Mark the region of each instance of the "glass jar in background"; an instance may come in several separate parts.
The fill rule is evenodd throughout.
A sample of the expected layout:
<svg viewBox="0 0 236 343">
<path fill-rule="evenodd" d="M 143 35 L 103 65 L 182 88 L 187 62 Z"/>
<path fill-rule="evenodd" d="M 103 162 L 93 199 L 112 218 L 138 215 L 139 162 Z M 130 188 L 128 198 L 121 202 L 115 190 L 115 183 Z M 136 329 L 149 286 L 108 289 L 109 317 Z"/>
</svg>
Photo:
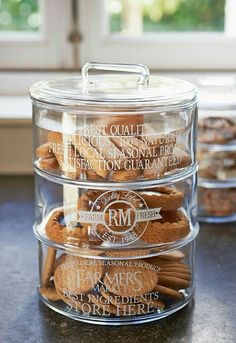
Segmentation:
<svg viewBox="0 0 236 343">
<path fill-rule="evenodd" d="M 199 165 L 198 180 L 199 190 L 198 194 L 199 212 L 199 220 L 211 222 L 224 222 L 236 220 L 236 210 L 235 206 L 236 200 L 236 196 L 235 192 L 236 186 L 236 79 L 227 77 L 226 78 L 208 78 L 199 80 L 199 91 L 200 95 L 199 108 L 198 135 L 198 142 L 197 157 Z"/>
</svg>

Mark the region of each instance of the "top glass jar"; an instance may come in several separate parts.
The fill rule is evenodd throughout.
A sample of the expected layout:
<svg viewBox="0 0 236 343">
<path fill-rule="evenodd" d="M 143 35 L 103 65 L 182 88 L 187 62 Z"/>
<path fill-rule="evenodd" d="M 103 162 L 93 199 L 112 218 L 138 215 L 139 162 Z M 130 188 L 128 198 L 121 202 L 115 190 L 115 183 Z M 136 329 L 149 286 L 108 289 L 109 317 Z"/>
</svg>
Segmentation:
<svg viewBox="0 0 236 343">
<path fill-rule="evenodd" d="M 34 134 L 35 155 L 34 160 L 35 167 L 38 172 L 42 171 L 56 180 L 62 177 L 68 179 L 70 183 L 97 184 L 124 184 L 140 181 L 144 181 L 149 184 L 154 183 L 163 178 L 168 179 L 176 175 L 180 176 L 185 173 L 187 167 L 195 168 L 195 145 L 197 110 L 197 91 L 193 85 L 185 81 L 165 77 L 149 76 L 148 68 L 141 65 L 87 63 L 82 69 L 82 77 L 69 77 L 48 81 L 41 81 L 31 87 L 30 93 L 33 103 L 34 123 L 35 127 Z M 91 69 L 103 70 L 102 74 L 91 75 Z M 103 73 L 111 70 L 113 74 Z"/>
</svg>

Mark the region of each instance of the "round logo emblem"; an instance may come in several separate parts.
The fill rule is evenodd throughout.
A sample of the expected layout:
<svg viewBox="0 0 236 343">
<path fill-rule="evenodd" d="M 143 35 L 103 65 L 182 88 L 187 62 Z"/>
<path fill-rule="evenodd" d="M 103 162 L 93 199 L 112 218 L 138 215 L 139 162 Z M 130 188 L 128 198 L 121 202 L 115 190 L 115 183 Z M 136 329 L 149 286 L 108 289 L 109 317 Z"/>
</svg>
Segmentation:
<svg viewBox="0 0 236 343">
<path fill-rule="evenodd" d="M 147 210 L 148 208 L 143 198 L 138 194 L 132 191 L 108 191 L 99 196 L 94 203 L 90 211 L 96 212 L 98 211 L 103 214 L 101 217 L 101 223 L 96 224 L 96 232 L 102 240 L 115 244 L 130 244 L 140 237 L 146 228 L 148 222 L 139 222 L 137 214 L 141 211 Z"/>
<path fill-rule="evenodd" d="M 86 222 L 91 224 L 91 229 L 105 242 L 109 242 L 110 244 L 123 245 L 129 244 L 137 240 L 142 235 L 150 220 L 161 218 L 159 213 L 161 209 L 149 209 L 145 201 L 139 194 L 132 191 L 122 190 L 116 190 L 112 191 L 108 191 L 103 193 L 95 200 L 89 212 L 85 211 L 80 212 L 80 217 L 82 222 Z"/>
</svg>

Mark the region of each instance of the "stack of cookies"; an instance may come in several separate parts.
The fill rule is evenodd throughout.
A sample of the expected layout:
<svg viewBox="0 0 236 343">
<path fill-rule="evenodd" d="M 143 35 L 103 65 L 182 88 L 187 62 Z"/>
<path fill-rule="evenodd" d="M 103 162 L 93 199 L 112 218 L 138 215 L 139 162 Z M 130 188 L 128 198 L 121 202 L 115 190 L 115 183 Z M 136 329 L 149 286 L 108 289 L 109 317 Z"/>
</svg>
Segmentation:
<svg viewBox="0 0 236 343">
<path fill-rule="evenodd" d="M 196 90 L 194 86 L 184 81 L 166 78 L 150 77 L 147 67 L 140 65 L 116 65 L 91 63 L 83 67 L 82 76 L 37 83 L 29 90 L 34 106 L 34 121 L 35 155 L 34 162 L 36 186 L 36 216 L 34 231 L 39 243 L 40 284 L 38 288 L 40 296 L 47 306 L 71 318 L 93 323 L 112 324 L 140 323 L 155 320 L 173 313 L 189 303 L 194 293 L 194 274 L 195 238 L 198 232 L 196 208 L 196 164 L 195 160 Z M 110 70 L 138 73 L 134 77 L 126 74 L 92 76 L 89 69 Z"/>
<path fill-rule="evenodd" d="M 198 150 L 199 172 L 199 219 L 203 221 L 216 222 L 236 221 L 236 103 L 235 99 L 236 93 L 236 82 L 233 78 L 228 80 L 222 79 L 218 79 L 216 83 L 203 87 L 200 88 L 200 108 L 198 128 Z"/>
</svg>

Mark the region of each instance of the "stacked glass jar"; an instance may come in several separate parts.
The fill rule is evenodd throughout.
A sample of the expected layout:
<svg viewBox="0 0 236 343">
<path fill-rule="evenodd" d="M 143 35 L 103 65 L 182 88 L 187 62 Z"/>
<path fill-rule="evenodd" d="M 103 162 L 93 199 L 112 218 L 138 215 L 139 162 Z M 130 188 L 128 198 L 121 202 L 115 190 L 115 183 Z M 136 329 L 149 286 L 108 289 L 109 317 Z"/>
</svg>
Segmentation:
<svg viewBox="0 0 236 343">
<path fill-rule="evenodd" d="M 236 220 L 236 99 L 236 81 L 232 78 L 224 78 L 204 78 L 199 81 L 200 97 L 198 140 L 199 181 L 199 194 L 198 198 L 199 202 L 199 220 L 209 222 L 227 222 Z"/>
<path fill-rule="evenodd" d="M 39 243 L 40 284 L 38 288 L 40 296 L 46 305 L 58 312 L 75 319 L 93 323 L 117 325 L 150 321 L 164 317 L 187 305 L 194 294 L 194 274 L 195 240 L 198 230 L 196 203 L 196 169 L 195 154 L 197 107 L 196 101 L 197 95 L 196 88 L 190 83 L 175 79 L 150 76 L 148 68 L 142 65 L 132 65 L 88 63 L 82 69 L 82 77 L 70 77 L 37 83 L 31 87 L 30 94 L 33 102 L 35 155 L 34 163 L 36 187 L 36 216 L 34 231 Z M 91 69 L 114 72 L 93 76 Z"/>
</svg>

